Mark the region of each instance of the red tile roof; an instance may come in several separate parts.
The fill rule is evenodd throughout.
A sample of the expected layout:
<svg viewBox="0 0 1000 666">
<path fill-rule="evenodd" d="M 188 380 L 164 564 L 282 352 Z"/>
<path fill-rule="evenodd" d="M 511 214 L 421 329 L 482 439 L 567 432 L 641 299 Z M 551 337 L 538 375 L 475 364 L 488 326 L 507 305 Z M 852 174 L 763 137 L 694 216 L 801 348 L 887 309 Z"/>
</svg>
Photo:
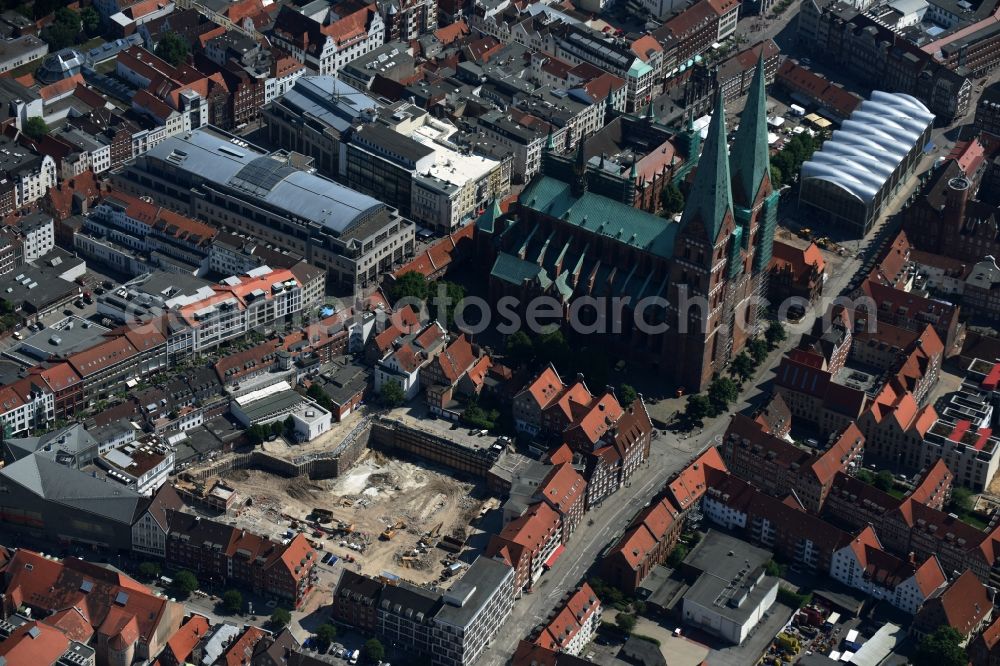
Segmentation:
<svg viewBox="0 0 1000 666">
<path fill-rule="evenodd" d="M 550 365 L 543 370 L 524 390 L 533 398 L 539 408 L 544 410 L 565 390 L 565 386 L 554 367 Z"/>
<path fill-rule="evenodd" d="M 708 449 L 677 474 L 667 485 L 668 494 L 674 505 L 682 511 L 688 508 L 704 495 L 708 487 L 707 478 L 708 470 L 712 469 L 723 472 L 728 472 L 727 468 L 717 448 L 713 446 Z"/>
<path fill-rule="evenodd" d="M 194 614 L 168 640 L 165 651 L 170 653 L 173 663 L 183 664 L 187 661 L 195 647 L 207 634 L 209 627 L 208 619 L 203 616 Z"/>
<path fill-rule="evenodd" d="M 815 243 L 811 243 L 805 248 L 801 248 L 776 240 L 773 244 L 772 265 L 782 269 L 790 270 L 795 280 L 801 280 L 808 276 L 811 271 L 815 270 L 821 273 L 825 270 L 825 263 L 820 250 Z"/>
<path fill-rule="evenodd" d="M 556 464 L 538 487 L 538 493 L 541 495 L 561 513 L 568 513 L 573 506 L 586 494 L 586 482 L 579 472 L 569 463 Z"/>
<path fill-rule="evenodd" d="M 69 647 L 69 639 L 58 630 L 48 625 L 32 621 L 24 624 L 13 631 L 7 639 L 0 643 L 0 656 L 8 666 L 47 666 L 55 663 Z"/>
<path fill-rule="evenodd" d="M 953 582 L 936 599 L 942 609 L 948 625 L 954 628 L 964 636 L 968 636 L 992 611 L 993 604 L 988 595 L 986 588 L 972 572 L 967 570 Z"/>
</svg>

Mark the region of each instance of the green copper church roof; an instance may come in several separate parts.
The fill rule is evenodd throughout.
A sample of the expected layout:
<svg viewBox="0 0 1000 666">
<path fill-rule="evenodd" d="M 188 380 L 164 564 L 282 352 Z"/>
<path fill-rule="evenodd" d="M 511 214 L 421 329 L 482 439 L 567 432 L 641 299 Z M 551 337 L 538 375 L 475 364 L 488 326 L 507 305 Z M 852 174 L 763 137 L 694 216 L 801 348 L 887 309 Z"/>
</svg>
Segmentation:
<svg viewBox="0 0 1000 666">
<path fill-rule="evenodd" d="M 636 248 L 664 258 L 672 257 L 677 227 L 676 223 L 595 193 L 585 192 L 579 197 L 573 195 L 571 185 L 548 176 L 540 176 L 535 178 L 520 196 L 519 200 L 522 205 L 583 229 L 591 233 L 614 239 Z"/>
<path fill-rule="evenodd" d="M 743 205 L 752 206 L 764 178 L 769 176 L 769 158 L 767 134 L 765 75 L 763 54 L 762 50 L 750 88 L 746 104 L 736 134 L 730 159 L 732 181 L 737 198 Z"/>
<path fill-rule="evenodd" d="M 495 229 L 496 222 L 503 214 L 499 204 L 499 199 L 494 198 L 492 205 L 485 210 L 484 213 L 477 218 L 476 223 L 477 227 L 483 231 L 492 233 Z"/>
<path fill-rule="evenodd" d="M 694 181 L 683 212 L 680 224 L 683 228 L 696 221 L 700 220 L 713 243 L 718 235 L 727 212 L 733 209 L 726 136 L 724 99 L 720 88 L 718 93 L 708 132 L 695 174 Z"/>
</svg>

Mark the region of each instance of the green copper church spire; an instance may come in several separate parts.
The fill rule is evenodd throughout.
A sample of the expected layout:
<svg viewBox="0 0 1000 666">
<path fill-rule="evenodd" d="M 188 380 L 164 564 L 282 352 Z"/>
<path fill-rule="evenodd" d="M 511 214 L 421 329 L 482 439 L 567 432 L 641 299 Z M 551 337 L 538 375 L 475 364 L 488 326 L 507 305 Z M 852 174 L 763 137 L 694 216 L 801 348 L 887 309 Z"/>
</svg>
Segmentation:
<svg viewBox="0 0 1000 666">
<path fill-rule="evenodd" d="M 731 171 L 736 201 L 743 206 L 752 207 L 759 191 L 764 178 L 769 178 L 769 159 L 766 112 L 765 63 L 762 47 L 754 76 L 751 83 L 746 105 L 740 119 L 740 124 L 736 134 L 731 155 Z"/>
<path fill-rule="evenodd" d="M 716 97 L 716 101 L 703 150 L 699 159 L 692 186 L 680 222 L 682 229 L 700 219 L 711 241 L 715 242 L 727 213 L 731 213 L 733 207 L 725 124 L 725 113 L 724 98 L 720 87 Z"/>
</svg>

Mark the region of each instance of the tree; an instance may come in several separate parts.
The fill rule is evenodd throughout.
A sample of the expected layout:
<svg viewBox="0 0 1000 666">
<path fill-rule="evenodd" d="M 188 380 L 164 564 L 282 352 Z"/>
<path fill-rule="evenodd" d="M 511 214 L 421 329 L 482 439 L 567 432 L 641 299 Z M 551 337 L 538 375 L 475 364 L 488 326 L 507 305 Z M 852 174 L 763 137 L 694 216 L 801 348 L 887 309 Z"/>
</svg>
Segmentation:
<svg viewBox="0 0 1000 666">
<path fill-rule="evenodd" d="M 321 406 L 329 410 L 331 410 L 334 406 L 332 400 L 320 386 L 318 383 L 312 383 L 307 391 L 307 395 L 314 400 Z"/>
<path fill-rule="evenodd" d="M 376 638 L 370 638 L 364 645 L 364 652 L 367 662 L 375 664 L 381 662 L 385 655 L 385 649 L 381 642 Z"/>
<path fill-rule="evenodd" d="M 28 118 L 24 124 L 23 131 L 28 137 L 35 140 L 39 140 L 48 134 L 49 128 L 43 118 L 37 116 Z"/>
<path fill-rule="evenodd" d="M 747 351 L 757 365 L 758 364 L 762 363 L 766 358 L 768 354 L 768 343 L 758 338 L 752 338 L 747 344 Z"/>
<path fill-rule="evenodd" d="M 784 175 L 780 169 L 777 166 L 773 165 L 770 168 L 770 174 L 773 188 L 778 189 L 783 186 L 784 182 Z"/>
<path fill-rule="evenodd" d="M 458 305 L 465 297 L 465 288 L 454 282 L 439 281 L 431 291 L 429 310 L 432 316 L 440 322 L 447 328 L 453 328 L 455 323 L 454 314 Z"/>
<path fill-rule="evenodd" d="M 941 625 L 932 633 L 927 635 L 920 641 L 913 659 L 914 666 L 967 666 L 969 657 L 961 646 L 962 636 L 957 630 L 948 625 Z"/>
<path fill-rule="evenodd" d="M 230 589 L 225 592 L 222 597 L 223 608 L 231 614 L 237 614 L 243 609 L 243 598 L 241 592 L 235 589 Z"/>
<path fill-rule="evenodd" d="M 558 368 L 564 367 L 570 365 L 570 360 L 574 357 L 574 353 L 570 348 L 561 330 L 557 329 L 549 333 L 544 334 L 537 338 L 535 348 L 537 357 L 544 362 L 553 364 Z"/>
<path fill-rule="evenodd" d="M 752 376 L 756 366 L 753 359 L 744 351 L 734 358 L 730 366 L 730 372 L 742 382 L 747 381 Z"/>
<path fill-rule="evenodd" d="M 150 561 L 140 563 L 138 571 L 142 577 L 148 580 L 152 580 L 158 578 L 161 574 L 161 567 L 159 563 Z"/>
<path fill-rule="evenodd" d="M 92 37 L 98 34 L 100 30 L 100 16 L 94 9 L 92 6 L 88 6 L 81 11 L 80 16 L 82 27 L 86 35 Z"/>
<path fill-rule="evenodd" d="M 722 413 L 733 403 L 739 398 L 739 387 L 731 378 L 725 377 L 718 377 L 710 383 L 708 390 L 708 397 L 712 407 L 716 413 Z"/>
<path fill-rule="evenodd" d="M 295 431 L 295 420 L 290 414 L 283 422 L 283 429 L 284 433 L 288 436 L 294 435 Z"/>
<path fill-rule="evenodd" d="M 766 575 L 774 577 L 778 577 L 782 575 L 782 567 L 777 562 L 772 559 L 766 564 L 765 571 Z"/>
<path fill-rule="evenodd" d="M 616 625 L 624 634 L 631 634 L 637 623 L 637 617 L 631 614 L 619 612 L 616 617 Z"/>
<path fill-rule="evenodd" d="M 765 333 L 765 337 L 768 345 L 773 348 L 782 342 L 787 338 L 787 334 L 783 326 L 780 322 L 772 321 Z"/>
<path fill-rule="evenodd" d="M 272 614 L 269 621 L 271 627 L 277 630 L 283 629 L 289 625 L 291 621 L 291 613 L 285 608 L 278 607 Z"/>
<path fill-rule="evenodd" d="M 81 20 L 79 14 L 65 7 L 60 7 L 55 13 L 53 22 L 43 29 L 40 34 L 41 38 L 49 45 L 51 51 L 56 51 L 73 45 L 81 31 Z"/>
<path fill-rule="evenodd" d="M 855 478 L 867 484 L 871 485 L 875 485 L 875 475 L 870 471 L 865 469 L 861 469 L 855 474 Z"/>
<path fill-rule="evenodd" d="M 680 190 L 675 183 L 671 182 L 664 187 L 661 193 L 661 203 L 664 210 L 669 214 L 675 214 L 683 211 L 685 203 L 684 197 Z"/>
<path fill-rule="evenodd" d="M 638 398 L 638 394 L 634 387 L 628 384 L 621 384 L 619 392 L 619 401 L 622 406 L 627 408 L 629 406 Z"/>
<path fill-rule="evenodd" d="M 400 276 L 394 281 L 389 289 L 390 296 L 394 302 L 404 298 L 410 298 L 424 301 L 428 298 L 429 288 L 426 278 L 423 274 L 415 271 L 410 271 Z"/>
<path fill-rule="evenodd" d="M 507 338 L 505 346 L 507 354 L 516 365 L 521 365 L 530 363 L 534 356 L 534 352 L 533 343 L 530 337 L 523 331 L 518 330 Z"/>
<path fill-rule="evenodd" d="M 320 645 L 324 647 L 324 651 L 329 644 L 333 642 L 337 635 L 337 628 L 330 624 L 323 624 L 316 628 L 316 638 Z"/>
<path fill-rule="evenodd" d="M 176 593 L 183 597 L 187 596 L 199 588 L 199 582 L 193 573 L 187 570 L 181 570 L 173 578 L 172 586 Z"/>
<path fill-rule="evenodd" d="M 473 428 L 491 430 L 496 427 L 496 422 L 500 416 L 499 411 L 494 409 L 487 410 L 483 408 L 475 402 L 471 402 L 466 408 L 461 416 L 462 423 Z"/>
<path fill-rule="evenodd" d="M 246 431 L 247 436 L 251 444 L 255 446 L 261 443 L 270 436 L 271 430 L 269 426 L 258 424 L 253 424 Z"/>
<path fill-rule="evenodd" d="M 284 424 L 280 421 L 275 421 L 270 424 L 270 436 L 278 437 L 282 435 L 284 431 Z"/>
<path fill-rule="evenodd" d="M 405 393 L 399 383 L 392 381 L 385 381 L 382 386 L 379 395 L 379 400 L 382 405 L 389 408 L 398 407 L 405 403 L 406 399 Z"/>
<path fill-rule="evenodd" d="M 189 50 L 189 44 L 177 32 L 169 32 L 162 37 L 155 47 L 154 54 L 175 67 L 187 61 Z"/>
<path fill-rule="evenodd" d="M 969 513 L 973 510 L 972 493 L 969 489 L 960 486 L 952 487 L 950 506 L 956 513 L 961 514 Z"/>
<path fill-rule="evenodd" d="M 677 543 L 668 557 L 667 562 L 668 566 L 675 568 L 683 562 L 687 556 L 689 551 L 687 546 L 683 543 Z"/>
<path fill-rule="evenodd" d="M 701 394 L 693 394 L 688 396 L 686 404 L 685 416 L 690 422 L 695 423 L 700 422 L 710 414 L 711 410 L 711 404 L 708 398 Z"/>
<path fill-rule="evenodd" d="M 882 470 L 876 475 L 874 485 L 882 491 L 887 492 L 893 489 L 894 485 L 894 481 L 892 473 L 887 470 Z"/>
</svg>

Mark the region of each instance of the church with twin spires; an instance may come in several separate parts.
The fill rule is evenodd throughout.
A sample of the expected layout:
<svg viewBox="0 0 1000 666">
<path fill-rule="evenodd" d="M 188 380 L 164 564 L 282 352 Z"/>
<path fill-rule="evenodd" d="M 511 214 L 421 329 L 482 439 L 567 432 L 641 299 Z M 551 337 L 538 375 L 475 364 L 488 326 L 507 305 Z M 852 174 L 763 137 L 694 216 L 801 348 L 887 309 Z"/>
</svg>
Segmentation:
<svg viewBox="0 0 1000 666">
<path fill-rule="evenodd" d="M 718 92 L 715 108 L 679 221 L 636 208 L 637 194 L 649 186 L 633 167 L 625 178 L 610 178 L 584 157 L 582 140 L 569 170 L 567 157 L 553 159 L 548 148 L 541 171 L 504 215 L 497 203 L 476 221 L 476 245 L 489 275 L 490 295 L 494 302 L 505 296 L 517 297 L 522 312 L 532 298 L 544 295 L 557 299 L 567 320 L 573 311 L 600 333 L 617 355 L 649 367 L 675 387 L 689 392 L 703 390 L 717 372 L 742 350 L 759 327 L 757 319 L 764 295 L 777 217 L 778 194 L 771 185 L 767 137 L 764 65 L 759 61 L 732 148 L 728 150 L 723 95 Z M 624 305 L 620 321 L 608 320 L 598 327 L 593 306 L 572 307 L 582 297 L 589 303 L 618 298 Z M 696 148 L 699 142 L 690 127 L 679 139 Z M 565 331 L 570 341 L 581 332 Z M 616 308 L 609 306 L 604 309 L 609 318 Z M 689 169 L 696 156 L 687 155 Z"/>
</svg>

